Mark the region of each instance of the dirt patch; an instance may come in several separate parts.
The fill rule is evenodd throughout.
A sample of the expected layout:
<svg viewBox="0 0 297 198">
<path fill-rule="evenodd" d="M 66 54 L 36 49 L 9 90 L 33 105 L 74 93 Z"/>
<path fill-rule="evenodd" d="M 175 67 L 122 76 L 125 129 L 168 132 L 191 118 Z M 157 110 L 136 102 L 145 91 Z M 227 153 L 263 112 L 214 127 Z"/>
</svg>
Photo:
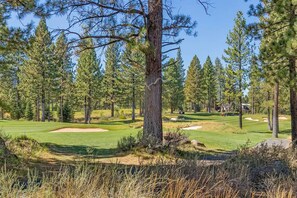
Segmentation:
<svg viewBox="0 0 297 198">
<path fill-rule="evenodd" d="M 60 128 L 62 129 L 58 129 L 50 132 L 53 133 L 86 133 L 101 132 L 105 132 L 109 131 L 104 129 L 98 128 Z"/>
</svg>

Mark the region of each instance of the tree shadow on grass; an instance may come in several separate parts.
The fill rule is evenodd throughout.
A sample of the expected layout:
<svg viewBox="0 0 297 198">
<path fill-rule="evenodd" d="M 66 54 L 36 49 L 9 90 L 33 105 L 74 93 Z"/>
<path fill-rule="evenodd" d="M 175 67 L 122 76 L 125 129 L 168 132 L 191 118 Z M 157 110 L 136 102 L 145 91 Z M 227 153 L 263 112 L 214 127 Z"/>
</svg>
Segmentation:
<svg viewBox="0 0 297 198">
<path fill-rule="evenodd" d="M 228 159 L 236 154 L 236 150 L 232 151 L 228 151 L 220 149 L 212 150 L 208 150 L 200 149 L 198 150 L 192 150 L 188 151 L 182 150 L 178 150 L 177 153 L 179 158 L 189 160 L 197 160 L 216 161 L 220 161 Z"/>
<path fill-rule="evenodd" d="M 220 116 L 220 113 L 209 113 L 203 112 L 200 112 L 196 113 L 187 113 L 184 115 L 197 116 L 205 117 L 216 116 Z"/>
<path fill-rule="evenodd" d="M 248 133 L 263 134 L 271 134 L 272 136 L 272 131 L 260 131 L 252 130 L 254 131 L 249 131 Z M 286 129 L 284 130 L 280 130 L 279 133 L 280 134 L 290 135 L 291 133 L 291 129 Z"/>
<path fill-rule="evenodd" d="M 105 149 L 103 148 L 98 148 L 90 146 L 80 145 L 62 145 L 50 143 L 42 143 L 44 144 L 41 144 L 50 149 L 49 150 L 54 153 L 67 156 L 74 156 L 72 155 L 79 157 L 94 157 L 98 158 L 99 157 L 106 158 L 118 156 L 118 149 L 114 148 Z"/>
<path fill-rule="evenodd" d="M 109 120 L 107 121 L 100 121 L 99 124 L 108 125 L 117 125 L 132 124 L 143 120 L 138 120 L 134 121 L 130 120 Z M 95 123 L 93 124 L 97 124 L 99 123 Z"/>
</svg>

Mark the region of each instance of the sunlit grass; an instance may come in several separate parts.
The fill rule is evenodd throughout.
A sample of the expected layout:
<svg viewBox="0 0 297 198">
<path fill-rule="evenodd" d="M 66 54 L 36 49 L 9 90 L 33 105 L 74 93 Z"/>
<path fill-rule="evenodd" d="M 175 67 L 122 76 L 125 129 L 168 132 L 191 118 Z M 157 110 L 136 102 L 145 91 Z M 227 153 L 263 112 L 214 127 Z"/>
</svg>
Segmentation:
<svg viewBox="0 0 297 198">
<path fill-rule="evenodd" d="M 15 136 L 26 135 L 33 138 L 42 143 L 54 143 L 54 144 L 70 146 L 89 146 L 102 149 L 115 149 L 119 139 L 130 134 L 135 135 L 141 130 L 142 122 L 143 118 L 139 117 L 137 119 L 138 121 L 134 123 L 131 122 L 129 117 L 126 119 L 117 119 L 119 118 L 110 119 L 96 120 L 96 123 L 87 125 L 78 123 L 70 123 L 48 122 L 43 123 L 39 122 L 25 121 L 4 121 L 0 122 L 0 128 L 10 135 Z M 183 116 L 184 120 L 178 122 L 170 121 L 163 121 L 164 132 L 176 130 L 178 128 L 182 128 L 190 126 L 202 126 L 202 129 L 184 132 L 192 139 L 195 139 L 205 144 L 208 149 L 233 150 L 244 144 L 249 140 L 252 146 L 272 136 L 270 131 L 268 130 L 267 123 L 260 121 L 259 122 L 244 120 L 243 124 L 244 128 L 241 130 L 238 126 L 238 116 L 228 116 L 224 117 L 219 114 L 214 114 L 200 113 L 196 114 L 190 113 L 186 113 L 185 115 L 171 114 L 163 114 L 167 117 L 174 117 Z M 71 128 L 100 128 L 109 130 L 108 132 L 94 133 L 48 133 L 51 131 L 64 127 Z M 280 120 L 280 127 L 281 131 L 280 138 L 289 138 L 290 120 Z M 265 117 L 265 115 L 245 115 L 244 117 L 260 118 Z M 95 115 L 100 114 L 100 112 L 94 111 Z M 107 114 L 110 112 L 107 110 L 103 110 Z M 129 111 L 124 109 L 128 116 Z"/>
</svg>

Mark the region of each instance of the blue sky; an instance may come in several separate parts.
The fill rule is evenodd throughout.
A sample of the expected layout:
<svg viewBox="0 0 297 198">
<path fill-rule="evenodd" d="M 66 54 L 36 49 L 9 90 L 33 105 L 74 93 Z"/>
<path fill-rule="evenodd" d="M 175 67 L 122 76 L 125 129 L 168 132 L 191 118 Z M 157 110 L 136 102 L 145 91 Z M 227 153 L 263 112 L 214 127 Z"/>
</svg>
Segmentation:
<svg viewBox="0 0 297 198">
<path fill-rule="evenodd" d="M 174 0 L 180 8 L 180 12 L 188 14 L 192 17 L 192 19 L 198 22 L 197 28 L 198 36 L 194 37 L 185 36 L 185 39 L 181 45 L 182 54 L 186 68 L 190 64 L 192 57 L 196 54 L 199 58 L 202 64 L 204 63 L 208 55 L 210 56 L 213 61 L 217 57 L 221 58 L 223 54 L 226 47 L 225 43 L 228 32 L 232 29 L 234 24 L 233 21 L 238 11 L 242 11 L 245 15 L 249 23 L 255 21 L 255 18 L 250 18 L 247 16 L 247 12 L 251 3 L 255 3 L 259 2 L 255 0 L 251 0 L 247 3 L 243 0 L 211 0 L 213 7 L 209 9 L 209 15 L 206 15 L 202 7 L 194 3 L 185 3 L 188 2 L 194 2 L 194 0 Z"/>
<path fill-rule="evenodd" d="M 258 0 L 251 0 L 247 3 L 243 0 L 210 0 L 213 7 L 209 9 L 209 15 L 207 15 L 201 5 L 198 4 L 196 0 L 173 0 L 173 5 L 176 11 L 183 14 L 190 15 L 192 19 L 198 22 L 196 29 L 198 33 L 198 37 L 193 37 L 182 34 L 180 36 L 185 39 L 181 45 L 182 54 L 184 61 L 185 68 L 187 68 L 191 61 L 192 57 L 196 54 L 199 58 L 202 64 L 203 64 L 209 54 L 212 60 L 213 60 L 217 57 L 221 58 L 226 47 L 225 41 L 228 33 L 233 28 L 233 21 L 238 11 L 242 11 L 245 15 L 248 22 L 252 22 L 256 19 L 247 17 L 247 12 L 251 3 L 256 3 Z M 67 27 L 67 23 L 65 19 L 60 17 L 54 17 L 47 21 L 50 30 Z M 32 17 L 27 17 L 20 21 L 12 18 L 9 22 L 9 26 L 21 26 L 22 23 L 27 24 L 28 20 L 32 20 Z M 34 17 L 35 25 L 38 23 L 38 19 Z M 171 56 L 175 56 L 176 52 L 168 54 Z"/>
</svg>

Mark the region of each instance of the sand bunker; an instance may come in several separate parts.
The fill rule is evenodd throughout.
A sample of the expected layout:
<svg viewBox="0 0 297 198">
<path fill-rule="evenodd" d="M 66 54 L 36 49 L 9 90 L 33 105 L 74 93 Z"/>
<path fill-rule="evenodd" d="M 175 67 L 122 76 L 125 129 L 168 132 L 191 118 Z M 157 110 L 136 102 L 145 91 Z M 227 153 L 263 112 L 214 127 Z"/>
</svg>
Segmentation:
<svg viewBox="0 0 297 198">
<path fill-rule="evenodd" d="M 289 119 L 283 116 L 278 118 L 280 119 L 278 120 L 287 120 Z"/>
<path fill-rule="evenodd" d="M 260 120 L 256 119 L 253 119 L 249 117 L 250 118 L 245 118 L 245 120 L 254 121 L 258 122 Z"/>
<path fill-rule="evenodd" d="M 192 127 L 182 128 L 184 130 L 197 130 L 202 128 L 202 126 L 190 126 Z"/>
<path fill-rule="evenodd" d="M 98 128 L 60 128 L 62 129 L 58 129 L 50 132 L 55 133 L 76 133 L 74 132 L 83 133 L 99 132 L 105 132 L 109 131 L 104 129 Z"/>
</svg>

